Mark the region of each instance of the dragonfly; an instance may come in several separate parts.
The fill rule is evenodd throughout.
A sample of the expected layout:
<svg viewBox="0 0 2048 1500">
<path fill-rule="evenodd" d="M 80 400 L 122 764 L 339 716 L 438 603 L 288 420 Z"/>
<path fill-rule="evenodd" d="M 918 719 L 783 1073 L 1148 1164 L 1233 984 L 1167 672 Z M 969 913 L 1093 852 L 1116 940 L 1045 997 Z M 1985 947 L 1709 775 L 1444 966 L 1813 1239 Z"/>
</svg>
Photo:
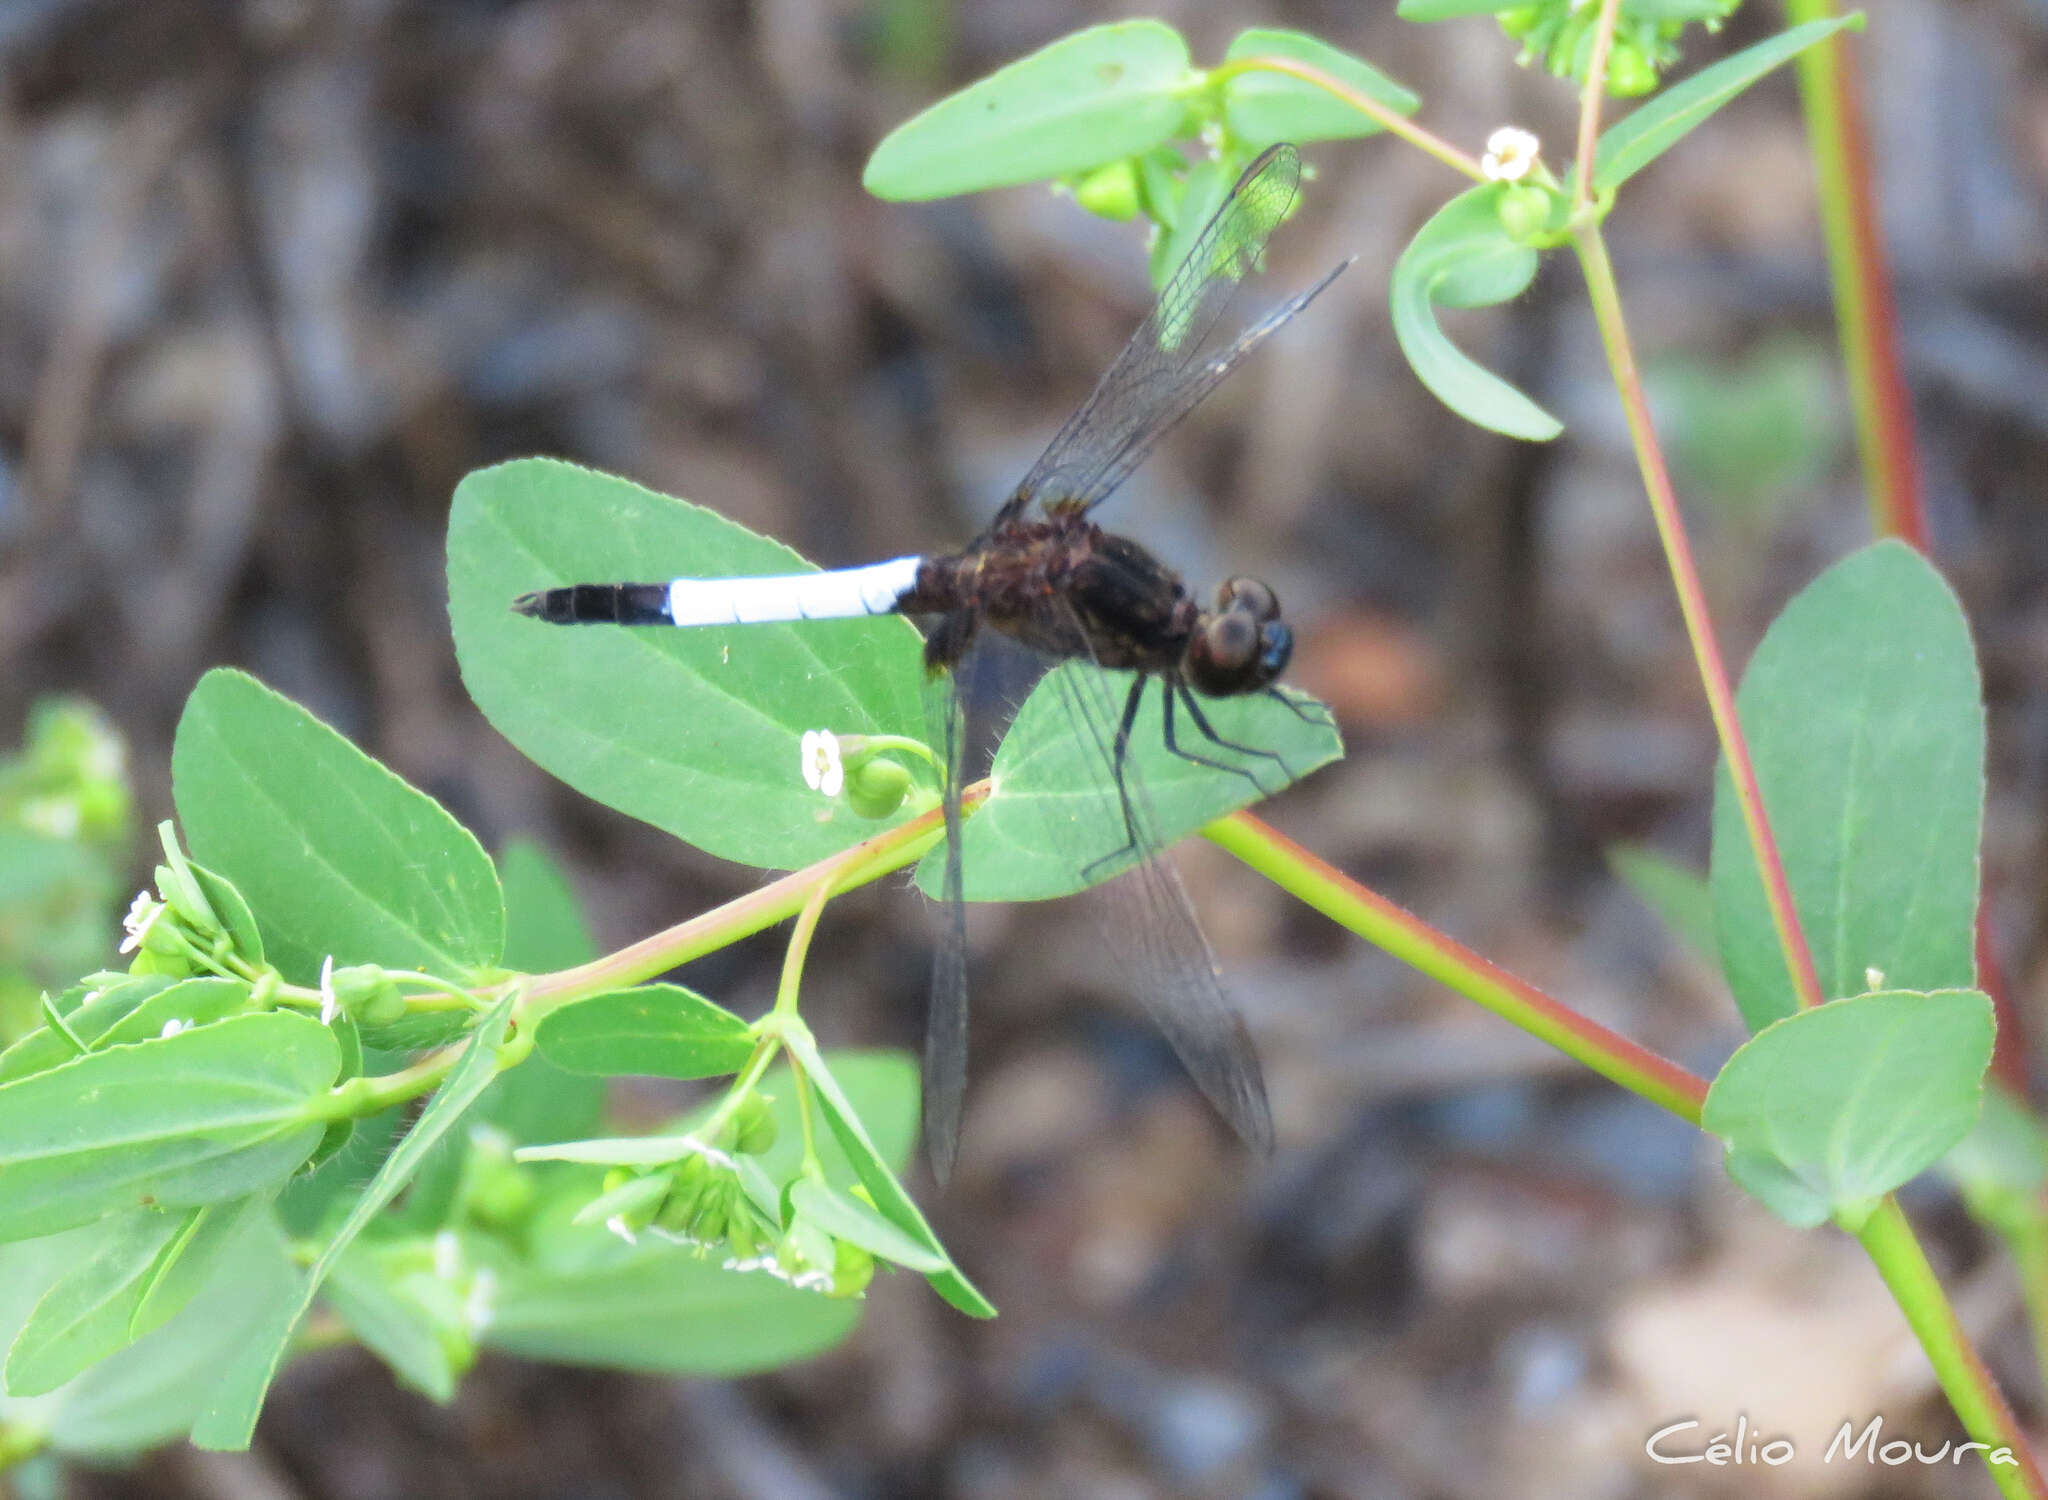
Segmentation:
<svg viewBox="0 0 2048 1500">
<path fill-rule="evenodd" d="M 1229 578 L 1206 608 L 1172 569 L 1136 540 L 1101 529 L 1091 515 L 1242 358 L 1300 312 L 1350 264 L 1350 260 L 1227 339 L 1217 331 L 1240 283 L 1261 266 L 1268 236 L 1291 213 L 1302 167 L 1295 147 L 1280 143 L 1253 160 L 1192 243 L 1132 338 L 980 534 L 959 551 L 796 575 L 563 585 L 520 596 L 513 610 L 547 623 L 713 628 L 895 614 L 929 618 L 922 653 L 945 771 L 944 931 L 936 948 L 925 1044 L 924 1119 L 927 1154 L 942 1181 L 954 1162 L 967 1073 L 967 974 L 961 798 L 969 745 L 968 665 L 991 634 L 1022 644 L 1044 665 L 1073 662 L 1098 671 L 1057 672 L 1070 720 L 1105 772 L 1104 813 L 1122 820 L 1123 847 L 1080 872 L 1085 885 L 1100 867 L 1128 864 L 1115 946 L 1136 969 L 1138 994 L 1202 1092 L 1248 1145 L 1270 1152 L 1273 1125 L 1262 1073 L 1244 1021 L 1225 996 L 1211 951 L 1180 882 L 1161 860 L 1149 798 L 1127 752 L 1147 688 L 1157 687 L 1165 748 L 1181 759 L 1264 783 L 1242 761 L 1280 761 L 1276 752 L 1222 738 L 1201 701 L 1265 693 L 1306 719 L 1313 710 L 1277 687 L 1294 645 L 1273 589 L 1248 577 Z M 1106 672 L 1133 673 L 1119 712 Z M 1204 746 L 1188 744 L 1181 716 Z"/>
</svg>

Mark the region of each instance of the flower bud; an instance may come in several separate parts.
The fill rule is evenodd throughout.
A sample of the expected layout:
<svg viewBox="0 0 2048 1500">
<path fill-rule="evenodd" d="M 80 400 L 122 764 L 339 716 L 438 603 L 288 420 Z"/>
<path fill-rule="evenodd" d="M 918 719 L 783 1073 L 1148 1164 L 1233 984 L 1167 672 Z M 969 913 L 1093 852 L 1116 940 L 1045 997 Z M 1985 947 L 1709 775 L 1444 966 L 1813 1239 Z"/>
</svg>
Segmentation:
<svg viewBox="0 0 2048 1500">
<path fill-rule="evenodd" d="M 1124 159 L 1100 167 L 1084 175 L 1074 187 L 1074 197 L 1082 207 L 1099 216 L 1118 222 L 1128 222 L 1139 212 L 1140 200 L 1137 174 L 1131 160 Z"/>
<path fill-rule="evenodd" d="M 757 1093 L 749 1093 L 736 1112 L 734 1122 L 733 1151 L 744 1154 L 757 1155 L 769 1149 L 777 1139 L 778 1126 L 769 1101 Z"/>
</svg>

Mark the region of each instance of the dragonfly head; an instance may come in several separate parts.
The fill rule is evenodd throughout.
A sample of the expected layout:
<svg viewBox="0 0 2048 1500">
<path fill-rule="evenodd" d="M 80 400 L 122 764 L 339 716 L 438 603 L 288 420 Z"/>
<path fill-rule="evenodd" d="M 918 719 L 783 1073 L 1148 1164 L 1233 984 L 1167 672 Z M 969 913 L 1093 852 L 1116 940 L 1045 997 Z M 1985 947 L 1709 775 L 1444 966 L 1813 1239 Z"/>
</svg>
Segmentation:
<svg viewBox="0 0 2048 1500">
<path fill-rule="evenodd" d="M 1263 690 L 1285 671 L 1294 644 L 1290 628 L 1279 619 L 1280 607 L 1272 588 L 1256 580 L 1240 577 L 1228 580 L 1219 588 L 1216 609 L 1199 616 L 1184 657 L 1183 671 L 1191 687 L 1209 697 L 1233 696 Z"/>
</svg>

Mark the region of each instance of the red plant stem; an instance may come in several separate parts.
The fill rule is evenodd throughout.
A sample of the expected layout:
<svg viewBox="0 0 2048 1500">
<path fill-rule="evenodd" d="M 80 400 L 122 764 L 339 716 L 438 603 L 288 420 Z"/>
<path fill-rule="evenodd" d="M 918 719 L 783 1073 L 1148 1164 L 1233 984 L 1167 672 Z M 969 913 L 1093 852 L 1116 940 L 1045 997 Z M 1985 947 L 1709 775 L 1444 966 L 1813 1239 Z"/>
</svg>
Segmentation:
<svg viewBox="0 0 2048 1500">
<path fill-rule="evenodd" d="M 1707 1089 L 1706 1082 L 1674 1063 L 1575 1012 L 1541 990 L 1479 956 L 1399 906 L 1358 883 L 1244 811 L 1205 826 L 1204 835 L 1313 908 L 1428 976 L 1434 978 L 1621 1086 L 1697 1126 Z"/>
<path fill-rule="evenodd" d="M 1665 553 L 1704 689 L 1798 1004 L 1803 1008 L 1819 1005 L 1825 998 L 1797 911 L 1751 760 L 1672 483 L 1659 446 L 1624 321 L 1618 291 L 1597 219 L 1589 213 L 1574 218 L 1572 237 L 1586 275 L 1590 297 L 1631 434 L 1647 496 Z"/>
<path fill-rule="evenodd" d="M 1581 89 L 1581 109 L 1578 129 L 1573 209 L 1581 212 L 1592 203 L 1595 160 L 1606 77 L 1614 30 L 1617 22 L 1620 0 L 1604 0 L 1596 24 L 1586 78 Z"/>
<path fill-rule="evenodd" d="M 1797 65 L 1813 153 L 1840 337 L 1874 528 L 1881 535 L 1899 536 L 1926 554 L 1928 537 L 1916 444 L 1914 415 L 1897 343 L 1897 317 L 1872 174 L 1870 139 L 1850 36 L 1840 33 L 1805 51 Z M 1787 11 L 1794 21 L 1833 18 L 1838 12 L 1832 0 L 1788 0 Z"/>
</svg>

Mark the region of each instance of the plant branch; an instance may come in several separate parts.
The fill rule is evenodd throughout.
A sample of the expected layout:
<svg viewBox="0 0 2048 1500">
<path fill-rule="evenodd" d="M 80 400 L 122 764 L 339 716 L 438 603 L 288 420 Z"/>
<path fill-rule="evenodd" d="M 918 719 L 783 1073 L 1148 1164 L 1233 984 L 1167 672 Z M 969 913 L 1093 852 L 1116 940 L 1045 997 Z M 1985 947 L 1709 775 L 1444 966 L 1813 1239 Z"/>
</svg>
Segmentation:
<svg viewBox="0 0 2048 1500">
<path fill-rule="evenodd" d="M 1233 60 L 1210 71 L 1209 79 L 1216 84 L 1245 71 L 1266 71 L 1288 75 L 1314 85 L 1368 117 L 1384 129 L 1474 180 L 1485 180 L 1478 161 L 1377 100 L 1310 65 L 1286 57 L 1256 56 Z"/>
<path fill-rule="evenodd" d="M 935 809 L 750 893 L 584 965 L 526 979 L 519 1023 L 528 1028 L 550 1011 L 570 1001 L 636 984 L 767 928 L 799 912 L 822 879 L 837 893 L 856 888 L 917 860 L 944 837 L 941 811 Z M 977 807 L 989 794 L 986 782 L 965 787 L 961 798 L 963 814 Z"/>
<path fill-rule="evenodd" d="M 1859 78 L 1846 36 L 1837 35 L 1803 51 L 1796 63 L 1816 178 L 1838 329 L 1873 528 L 1880 535 L 1898 536 L 1926 553 L 1928 539 L 1910 394 L 1905 382 L 1896 335 L 1896 312 L 1871 171 L 1871 149 Z M 1788 18 L 1795 22 L 1833 18 L 1839 11 L 1833 0 L 1787 0 Z"/>
<path fill-rule="evenodd" d="M 1621 0 L 1603 0 L 1593 33 L 1593 44 L 1586 77 L 1582 86 L 1576 157 L 1577 169 L 1573 192 L 1573 212 L 1580 215 L 1592 205 L 1594 168 L 1608 64 Z"/>
<path fill-rule="evenodd" d="M 2044 1500 L 2048 1492 L 2019 1423 L 1967 1336 L 1896 1199 L 1888 1194 L 1857 1236 L 1899 1306 L 1928 1359 L 1949 1402 L 1973 1440 L 2009 1450 L 2016 1463 L 1986 1465 L 2001 1493 L 2015 1500 Z"/>
<path fill-rule="evenodd" d="M 1653 516 L 1662 541 L 1724 759 L 1730 775 L 1798 1004 L 1803 1008 L 1819 1005 L 1824 999 L 1811 951 L 1803 932 L 1743 733 L 1676 497 L 1656 436 L 1623 318 L 1618 288 L 1597 219 L 1589 212 L 1574 216 L 1571 233 L 1588 285 L 1589 294 L 1625 414 Z"/>
<path fill-rule="evenodd" d="M 1393 903 L 1362 886 L 1245 812 L 1238 812 L 1204 827 L 1204 835 L 1299 899 L 1415 969 L 1439 981 L 1627 1089 L 1697 1126 L 1707 1089 L 1706 1082 L 1676 1064 L 1577 1013 L 1540 990 L 1482 958 Z"/>
</svg>

